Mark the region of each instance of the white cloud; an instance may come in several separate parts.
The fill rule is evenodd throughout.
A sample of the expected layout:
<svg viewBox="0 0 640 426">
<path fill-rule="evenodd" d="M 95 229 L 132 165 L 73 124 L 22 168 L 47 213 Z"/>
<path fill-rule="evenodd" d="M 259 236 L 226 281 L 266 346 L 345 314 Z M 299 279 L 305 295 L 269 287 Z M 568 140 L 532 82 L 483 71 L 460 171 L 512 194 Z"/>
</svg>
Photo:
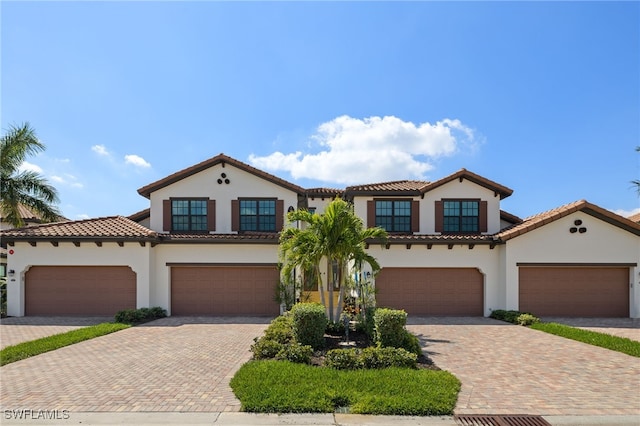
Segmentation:
<svg viewBox="0 0 640 426">
<path fill-rule="evenodd" d="M 40 166 L 24 161 L 19 168 L 19 172 L 29 171 L 41 174 L 43 173 L 43 169 Z"/>
<path fill-rule="evenodd" d="M 617 214 L 624 217 L 629 217 L 636 214 L 640 214 L 640 207 L 632 210 L 625 210 L 621 209 L 613 210 L 612 211 Z"/>
<path fill-rule="evenodd" d="M 53 182 L 59 185 L 64 185 L 79 189 L 83 188 L 84 186 L 82 183 L 78 182 L 77 178 L 73 175 L 67 173 L 63 175 L 65 176 L 53 175 L 50 178 Z"/>
<path fill-rule="evenodd" d="M 149 163 L 141 157 L 137 155 L 133 154 L 129 154 L 131 155 L 125 155 L 125 163 L 133 165 L 137 167 L 146 168 L 150 168 L 151 164 Z"/>
<path fill-rule="evenodd" d="M 250 155 L 249 162 L 256 167 L 273 171 L 288 171 L 295 179 L 306 178 L 341 184 L 351 184 L 412 178 L 425 179 L 425 173 L 433 169 L 432 160 L 457 153 L 463 147 L 475 148 L 478 142 L 473 131 L 459 120 L 444 119 L 433 124 L 427 122 L 416 124 L 391 116 L 357 119 L 345 115 L 321 124 L 311 139 L 319 144 L 320 150 L 316 153 L 288 153 L 276 152 L 264 157 Z"/>
<path fill-rule="evenodd" d="M 93 151 L 102 156 L 110 156 L 110 153 L 109 153 L 104 145 L 95 145 L 91 147 L 92 151 Z"/>
<path fill-rule="evenodd" d="M 76 216 L 76 220 L 84 220 L 92 218 L 89 215 L 85 214 L 77 214 Z"/>
</svg>

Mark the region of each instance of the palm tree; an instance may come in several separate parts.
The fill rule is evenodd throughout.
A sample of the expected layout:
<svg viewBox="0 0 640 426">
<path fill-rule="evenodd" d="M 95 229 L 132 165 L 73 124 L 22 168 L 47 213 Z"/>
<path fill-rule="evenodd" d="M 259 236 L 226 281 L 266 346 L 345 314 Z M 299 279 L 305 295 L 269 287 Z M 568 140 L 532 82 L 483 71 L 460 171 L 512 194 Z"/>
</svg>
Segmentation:
<svg viewBox="0 0 640 426">
<path fill-rule="evenodd" d="M 24 222 L 19 212 L 19 205 L 23 205 L 40 215 L 44 222 L 56 221 L 60 218 L 60 213 L 55 205 L 58 201 L 58 195 L 56 189 L 48 183 L 44 177 L 34 171 L 19 170 L 27 156 L 44 151 L 45 145 L 36 138 L 34 129 L 30 127 L 29 122 L 19 126 L 10 126 L 7 132 L 0 138 L 0 186 L 1 190 L 0 205 L 1 216 L 14 227 L 23 227 Z"/>
<path fill-rule="evenodd" d="M 321 303 L 327 307 L 329 320 L 333 321 L 338 318 L 343 306 L 349 264 L 359 267 L 366 263 L 372 267 L 374 273 L 379 271 L 380 267 L 374 258 L 365 252 L 365 241 L 374 239 L 384 242 L 387 236 L 386 231 L 380 228 L 371 228 L 365 229 L 362 220 L 354 214 L 352 205 L 341 199 L 337 198 L 329 204 L 322 215 L 314 214 L 304 210 L 300 210 L 289 213 L 288 218 L 289 222 L 300 221 L 306 225 L 302 229 L 290 227 L 285 230 L 281 236 L 281 252 L 284 266 L 283 273 L 290 273 L 297 267 L 301 267 L 305 270 L 313 270 L 317 281 L 321 297 Z M 328 297 L 328 307 L 325 301 L 320 272 L 320 263 L 325 258 L 328 266 L 328 277 L 334 276 L 334 261 L 337 269 L 335 272 L 340 286 L 340 293 L 338 299 L 338 305 L 334 311 L 333 302 L 333 285 L 331 278 L 327 279 Z"/>
</svg>

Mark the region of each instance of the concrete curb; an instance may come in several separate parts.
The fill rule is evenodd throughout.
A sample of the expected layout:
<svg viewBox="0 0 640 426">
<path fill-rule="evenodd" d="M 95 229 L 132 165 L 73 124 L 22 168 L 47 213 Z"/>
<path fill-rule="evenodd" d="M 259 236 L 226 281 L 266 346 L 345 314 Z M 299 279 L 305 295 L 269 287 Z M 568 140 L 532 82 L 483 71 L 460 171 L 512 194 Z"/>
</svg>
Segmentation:
<svg viewBox="0 0 640 426">
<path fill-rule="evenodd" d="M 229 412 L 188 413 L 176 412 L 94 412 L 74 413 L 50 411 L 45 413 L 34 411 L 30 413 L 26 412 L 20 417 L 6 409 L 2 414 L 1 425 L 43 425 L 60 426 L 81 425 L 86 426 L 129 425 L 142 426 L 165 425 L 206 426 L 272 426 L 276 425 L 299 426 L 380 426 L 384 425 L 415 426 L 457 426 L 456 420 L 449 416 L 419 417 L 407 416 L 381 416 L 346 414 L 260 414 Z M 627 415 L 613 416 L 543 416 L 552 426 L 640 426 L 640 415 Z"/>
</svg>

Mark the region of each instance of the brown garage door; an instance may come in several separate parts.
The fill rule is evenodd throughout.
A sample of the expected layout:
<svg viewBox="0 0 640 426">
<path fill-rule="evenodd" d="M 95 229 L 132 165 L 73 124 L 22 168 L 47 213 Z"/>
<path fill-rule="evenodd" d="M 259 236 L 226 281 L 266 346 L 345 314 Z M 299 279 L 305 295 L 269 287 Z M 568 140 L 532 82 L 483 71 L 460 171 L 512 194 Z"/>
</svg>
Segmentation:
<svg viewBox="0 0 640 426">
<path fill-rule="evenodd" d="M 383 268 L 376 278 L 376 298 L 378 306 L 405 310 L 409 315 L 455 316 L 483 316 L 483 276 L 476 268 Z"/>
<path fill-rule="evenodd" d="M 521 267 L 519 269 L 519 310 L 532 313 L 537 316 L 598 317 L 629 317 L 629 269 L 625 267 Z"/>
<path fill-rule="evenodd" d="M 111 316 L 122 309 L 136 309 L 136 275 L 128 266 L 34 266 L 27 271 L 25 279 L 25 315 L 31 316 L 44 315 L 99 315 Z"/>
<path fill-rule="evenodd" d="M 225 316 L 242 315 L 275 316 L 279 314 L 279 306 L 274 300 L 277 284 L 279 280 L 279 273 L 275 266 L 264 267 L 248 266 L 222 267 L 171 267 L 171 315 L 206 315 Z"/>
</svg>

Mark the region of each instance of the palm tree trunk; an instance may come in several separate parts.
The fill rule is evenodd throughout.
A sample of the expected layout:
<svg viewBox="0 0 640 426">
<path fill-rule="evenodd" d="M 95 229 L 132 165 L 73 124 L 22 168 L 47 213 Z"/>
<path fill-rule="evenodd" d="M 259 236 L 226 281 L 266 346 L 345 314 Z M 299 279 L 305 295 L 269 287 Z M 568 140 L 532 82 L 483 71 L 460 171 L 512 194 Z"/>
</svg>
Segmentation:
<svg viewBox="0 0 640 426">
<path fill-rule="evenodd" d="M 321 305 L 322 304 L 326 308 L 325 293 L 321 275 L 319 265 L 316 264 L 314 268 L 318 285 L 318 290 L 320 294 Z"/>
<path fill-rule="evenodd" d="M 329 290 L 329 300 L 328 307 L 329 317 L 329 321 L 334 322 L 333 301 L 333 262 L 327 257 L 327 286 Z"/>
<path fill-rule="evenodd" d="M 336 318 L 340 319 L 340 314 L 342 313 L 344 301 L 345 286 L 344 279 L 345 274 L 344 273 L 344 265 L 339 261 L 338 268 L 338 277 L 340 285 L 339 296 L 335 314 Z"/>
</svg>

